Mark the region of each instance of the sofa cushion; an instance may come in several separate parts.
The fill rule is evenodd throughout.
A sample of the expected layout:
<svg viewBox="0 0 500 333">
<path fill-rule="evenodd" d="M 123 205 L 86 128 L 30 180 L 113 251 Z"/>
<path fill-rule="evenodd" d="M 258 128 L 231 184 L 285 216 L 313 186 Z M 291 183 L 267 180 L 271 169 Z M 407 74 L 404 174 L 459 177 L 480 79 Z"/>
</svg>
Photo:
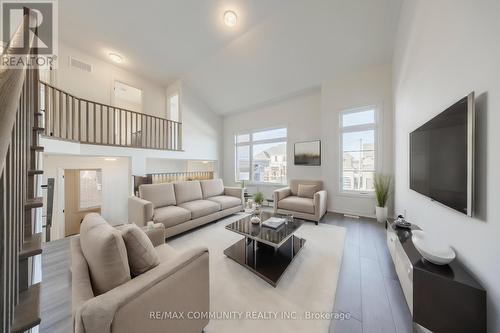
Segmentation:
<svg viewBox="0 0 500 333">
<path fill-rule="evenodd" d="M 191 212 L 183 208 L 176 206 L 168 206 L 159 208 L 154 211 L 153 221 L 156 223 L 163 223 L 167 229 L 168 228 L 187 221 L 191 219 Z"/>
<path fill-rule="evenodd" d="M 314 206 L 313 199 L 308 198 L 304 198 L 296 196 L 288 196 L 278 202 L 278 208 L 287 210 L 294 211 L 311 214 L 314 214 Z"/>
<path fill-rule="evenodd" d="M 313 198 L 315 193 L 317 192 L 317 186 L 315 185 L 311 185 L 299 184 L 298 187 L 298 191 L 297 196 L 305 198 Z"/>
<path fill-rule="evenodd" d="M 222 209 L 221 208 L 220 204 L 213 201 L 207 200 L 193 200 L 195 201 L 190 201 L 179 205 L 179 206 L 188 210 L 191 212 L 191 218 L 194 219 L 214 213 Z"/>
<path fill-rule="evenodd" d="M 298 195 L 298 186 L 299 184 L 308 185 L 315 185 L 316 187 L 315 193 L 323 189 L 323 182 L 320 180 L 305 180 L 293 179 L 291 180 L 290 181 L 290 186 L 291 195 L 296 196 Z"/>
<path fill-rule="evenodd" d="M 233 196 L 221 195 L 217 196 L 214 196 L 207 199 L 208 200 L 213 201 L 221 205 L 221 209 L 224 210 L 230 208 L 235 207 L 242 204 L 241 199 L 237 198 Z"/>
<path fill-rule="evenodd" d="M 178 205 L 189 201 L 200 200 L 202 199 L 202 193 L 201 186 L 199 181 L 187 181 L 185 182 L 174 183 L 174 187 L 176 200 Z"/>
<path fill-rule="evenodd" d="M 219 196 L 224 194 L 224 185 L 222 179 L 215 179 L 211 180 L 204 180 L 200 181 L 201 187 L 202 189 L 203 199 L 206 199 L 210 197 Z"/>
<path fill-rule="evenodd" d="M 81 248 L 88 265 L 91 277 L 92 287 L 96 296 L 104 293 L 130 280 L 131 278 L 130 271 L 125 244 L 120 231 L 114 228 L 110 225 L 97 213 L 92 213 L 86 215 L 81 225 L 80 232 L 80 242 Z"/>
<path fill-rule="evenodd" d="M 176 205 L 176 200 L 173 183 L 161 183 L 159 184 L 145 184 L 139 186 L 139 193 L 141 198 L 148 201 L 152 202 L 154 208 L 164 207 L 165 206 Z"/>
<path fill-rule="evenodd" d="M 141 274 L 158 265 L 159 263 L 159 258 L 150 239 L 144 231 L 134 224 L 129 224 L 121 230 L 122 236 L 124 240 L 127 252 L 130 269 L 132 276 L 136 276 Z"/>
</svg>

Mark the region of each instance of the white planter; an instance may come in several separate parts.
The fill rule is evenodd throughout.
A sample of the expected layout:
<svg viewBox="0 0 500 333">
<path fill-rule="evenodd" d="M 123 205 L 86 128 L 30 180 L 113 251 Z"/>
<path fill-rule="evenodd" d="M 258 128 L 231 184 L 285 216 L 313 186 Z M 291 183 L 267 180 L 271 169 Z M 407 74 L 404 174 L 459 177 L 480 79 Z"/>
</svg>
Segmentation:
<svg viewBox="0 0 500 333">
<path fill-rule="evenodd" d="M 378 222 L 382 223 L 386 222 L 388 214 L 388 208 L 386 207 L 380 207 L 376 206 L 376 218 Z"/>
</svg>

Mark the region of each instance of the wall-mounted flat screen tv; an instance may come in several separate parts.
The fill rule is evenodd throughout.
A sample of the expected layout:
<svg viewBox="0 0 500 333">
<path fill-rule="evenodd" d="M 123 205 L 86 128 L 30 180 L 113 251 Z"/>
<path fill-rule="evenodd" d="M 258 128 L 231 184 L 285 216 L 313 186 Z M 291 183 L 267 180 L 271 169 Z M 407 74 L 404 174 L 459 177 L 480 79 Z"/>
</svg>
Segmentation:
<svg viewBox="0 0 500 333">
<path fill-rule="evenodd" d="M 410 134 L 410 188 L 415 191 L 464 214 L 472 217 L 473 207 L 473 175 L 474 153 L 474 92 L 454 104 L 418 128 Z"/>
</svg>

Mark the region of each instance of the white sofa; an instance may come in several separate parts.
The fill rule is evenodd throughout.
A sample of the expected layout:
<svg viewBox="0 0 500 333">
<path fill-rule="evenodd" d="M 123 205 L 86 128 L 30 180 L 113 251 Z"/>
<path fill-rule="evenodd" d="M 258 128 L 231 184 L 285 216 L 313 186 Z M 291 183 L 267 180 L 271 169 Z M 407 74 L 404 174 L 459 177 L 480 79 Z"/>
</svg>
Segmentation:
<svg viewBox="0 0 500 333">
<path fill-rule="evenodd" d="M 314 180 L 301 180 L 295 179 L 290 181 L 289 187 L 282 188 L 274 191 L 274 212 L 282 214 L 291 214 L 298 218 L 314 221 L 317 224 L 326 212 L 327 198 L 327 192 L 323 188 L 323 182 Z"/>
<path fill-rule="evenodd" d="M 144 226 L 150 221 L 164 224 L 166 229 L 166 237 L 170 237 L 204 224 L 208 223 L 243 210 L 244 197 L 242 188 L 234 187 L 224 187 L 222 179 L 189 181 L 174 183 L 146 184 L 139 187 L 139 198 L 134 196 L 129 199 L 128 209 L 129 223 L 134 223 L 140 226 Z"/>
</svg>

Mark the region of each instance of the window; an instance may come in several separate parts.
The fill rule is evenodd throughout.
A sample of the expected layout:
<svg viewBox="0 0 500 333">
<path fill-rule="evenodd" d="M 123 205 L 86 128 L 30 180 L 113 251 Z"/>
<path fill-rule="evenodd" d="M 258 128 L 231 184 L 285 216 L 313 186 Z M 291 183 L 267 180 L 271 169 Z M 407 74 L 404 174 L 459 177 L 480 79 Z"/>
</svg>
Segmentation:
<svg viewBox="0 0 500 333">
<path fill-rule="evenodd" d="M 168 119 L 174 121 L 178 122 L 180 121 L 179 102 L 179 94 L 177 93 L 168 97 Z"/>
<path fill-rule="evenodd" d="M 84 210 L 99 207 L 101 206 L 102 196 L 102 179 L 101 170 L 80 170 L 79 181 L 79 209 Z"/>
<path fill-rule="evenodd" d="M 340 134 L 342 159 L 341 174 L 341 190 L 348 192 L 366 193 L 374 190 L 373 183 L 376 166 L 376 109 L 372 107 L 343 111 L 340 117 L 340 125 L 341 129 Z"/>
<path fill-rule="evenodd" d="M 247 133 L 235 134 L 235 152 L 236 156 L 235 177 L 235 181 L 248 181 L 257 183 L 286 184 L 287 165 L 286 161 L 287 149 L 287 128 L 278 128 L 276 129 L 264 130 Z"/>
</svg>

